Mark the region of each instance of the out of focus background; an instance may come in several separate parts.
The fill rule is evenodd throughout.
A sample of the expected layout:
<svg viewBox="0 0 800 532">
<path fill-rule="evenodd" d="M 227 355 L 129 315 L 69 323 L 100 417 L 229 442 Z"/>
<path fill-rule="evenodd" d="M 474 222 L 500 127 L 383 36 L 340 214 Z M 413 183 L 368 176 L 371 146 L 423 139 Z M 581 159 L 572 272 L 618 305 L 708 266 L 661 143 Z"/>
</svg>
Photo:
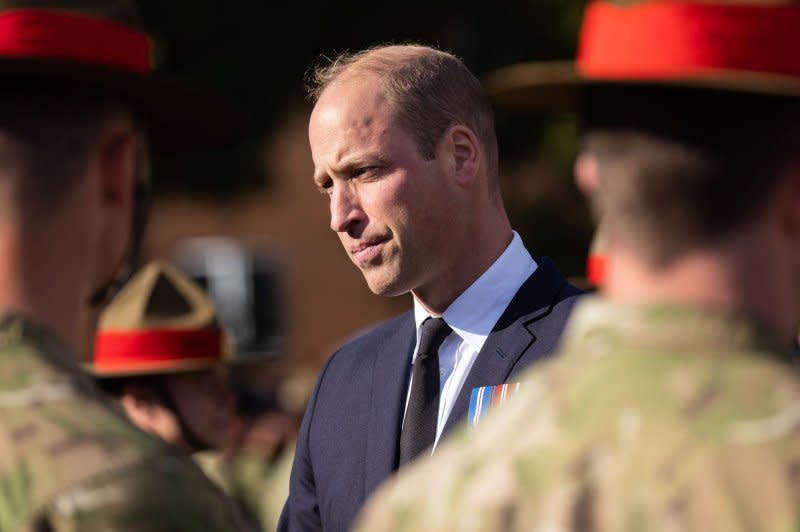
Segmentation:
<svg viewBox="0 0 800 532">
<path fill-rule="evenodd" d="M 271 3 L 201 0 L 140 0 L 144 23 L 155 39 L 156 62 L 160 71 L 222 94 L 243 109 L 250 120 L 246 140 L 226 151 L 155 160 L 153 201 L 143 258 L 171 258 L 207 287 L 237 341 L 237 356 L 244 360 L 237 371 L 249 388 L 275 394 L 291 408 L 301 408 L 318 370 L 335 348 L 359 329 L 402 312 L 410 306 L 410 297 L 384 298 L 372 294 L 328 227 L 327 199 L 315 192 L 306 129 L 311 106 L 304 100 L 303 81 L 305 71 L 318 56 L 385 42 L 415 42 L 434 44 L 461 57 L 479 78 L 495 68 L 520 61 L 572 58 L 583 2 L 563 0 L 519 0 L 440 2 L 410 0 L 393 4 L 360 1 Z M 582 278 L 592 230 L 592 219 L 571 178 L 576 124 L 568 118 L 543 119 L 499 113 L 497 119 L 503 189 L 511 220 L 534 255 L 551 255 L 568 277 Z"/>
</svg>

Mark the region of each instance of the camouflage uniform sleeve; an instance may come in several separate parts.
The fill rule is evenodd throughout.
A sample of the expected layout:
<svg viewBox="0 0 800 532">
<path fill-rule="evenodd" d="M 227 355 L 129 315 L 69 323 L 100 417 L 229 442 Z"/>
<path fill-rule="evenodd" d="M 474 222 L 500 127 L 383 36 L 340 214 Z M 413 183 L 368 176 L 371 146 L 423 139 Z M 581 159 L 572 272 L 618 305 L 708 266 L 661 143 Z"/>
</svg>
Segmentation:
<svg viewBox="0 0 800 532">
<path fill-rule="evenodd" d="M 165 532 L 169 531 L 180 532 L 198 531 L 225 532 L 246 529 L 229 500 L 192 464 L 175 456 L 160 455 L 128 469 L 118 470 L 83 483 L 57 496 L 44 512 L 34 530 L 38 532 Z"/>
<path fill-rule="evenodd" d="M 450 532 L 454 530 L 493 531 L 515 529 L 520 519 L 510 503 L 520 485 L 516 460 L 516 445 L 512 443 L 500 452 L 496 444 L 497 437 L 508 443 L 514 441 L 519 419 L 524 418 L 532 401 L 537 401 L 541 412 L 549 409 L 544 405 L 540 387 L 527 381 L 526 388 L 504 406 L 502 413 L 490 412 L 479 428 L 469 430 L 465 427 L 442 443 L 434 455 L 415 461 L 385 483 L 368 501 L 357 520 L 353 530 L 362 532 L 403 531 Z M 548 444 L 552 435 L 551 417 L 545 413 L 539 427 L 532 427 L 531 439 L 526 442 L 535 447 Z"/>
</svg>

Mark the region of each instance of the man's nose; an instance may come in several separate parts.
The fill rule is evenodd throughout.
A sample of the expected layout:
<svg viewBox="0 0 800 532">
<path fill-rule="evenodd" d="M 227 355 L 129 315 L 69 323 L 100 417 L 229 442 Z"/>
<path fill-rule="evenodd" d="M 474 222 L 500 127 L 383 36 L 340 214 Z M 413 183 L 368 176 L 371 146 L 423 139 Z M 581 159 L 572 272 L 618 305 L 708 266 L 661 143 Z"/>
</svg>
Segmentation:
<svg viewBox="0 0 800 532">
<path fill-rule="evenodd" d="M 338 232 L 347 232 L 353 224 L 363 220 L 364 213 L 361 207 L 357 192 L 347 184 L 342 185 L 344 186 L 335 187 L 331 194 L 330 201 L 330 211 L 331 215 L 330 226 L 333 231 Z"/>
</svg>

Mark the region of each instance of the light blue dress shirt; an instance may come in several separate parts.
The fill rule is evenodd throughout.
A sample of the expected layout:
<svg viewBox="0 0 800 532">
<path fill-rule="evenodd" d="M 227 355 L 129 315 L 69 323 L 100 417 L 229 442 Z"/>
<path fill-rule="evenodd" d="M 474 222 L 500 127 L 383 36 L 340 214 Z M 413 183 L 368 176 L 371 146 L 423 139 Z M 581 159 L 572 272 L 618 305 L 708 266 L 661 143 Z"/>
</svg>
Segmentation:
<svg viewBox="0 0 800 532">
<path fill-rule="evenodd" d="M 537 264 L 524 246 L 518 234 L 514 231 L 512 240 L 505 250 L 491 266 L 445 310 L 442 317 L 453 331 L 439 348 L 440 394 L 436 442 L 437 443 L 459 393 L 474 362 L 493 328 L 521 286 L 537 268 Z M 421 323 L 431 314 L 414 298 L 414 311 L 418 347 Z M 415 346 L 412 363 L 417 354 Z M 491 385 L 500 383 L 485 383 Z"/>
</svg>

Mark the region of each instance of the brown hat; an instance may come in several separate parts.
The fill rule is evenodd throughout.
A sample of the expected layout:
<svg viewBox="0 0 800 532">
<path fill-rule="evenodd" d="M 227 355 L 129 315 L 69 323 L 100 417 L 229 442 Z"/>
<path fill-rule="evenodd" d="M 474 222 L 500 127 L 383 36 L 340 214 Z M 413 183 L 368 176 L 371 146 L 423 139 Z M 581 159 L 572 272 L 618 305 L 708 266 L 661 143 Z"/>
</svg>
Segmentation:
<svg viewBox="0 0 800 532">
<path fill-rule="evenodd" d="M 542 111 L 571 111 L 579 109 L 585 89 L 591 86 L 665 86 L 708 89 L 799 98 L 800 92 L 800 3 L 776 0 L 686 1 L 682 0 L 616 1 L 594 0 L 587 5 L 581 30 L 576 62 L 532 63 L 517 64 L 494 71 L 485 80 L 487 91 L 499 106 L 511 109 Z"/>
<path fill-rule="evenodd" d="M 132 0 L 0 0 L 0 78 L 4 84 L 13 81 L 44 81 L 90 88 L 103 91 L 126 100 L 148 124 L 155 149 L 201 148 L 229 141 L 242 125 L 241 115 L 227 103 L 212 95 L 191 89 L 168 79 L 153 75 L 152 44 L 149 36 L 136 25 L 138 15 Z"/>
<path fill-rule="evenodd" d="M 216 313 L 212 302 L 200 287 L 165 261 L 154 261 L 143 268 L 126 284 L 101 315 L 95 342 L 93 361 L 89 369 L 96 377 L 114 377 L 190 371 L 214 367 L 224 362 L 230 351 L 226 335 L 218 325 Z"/>
</svg>

